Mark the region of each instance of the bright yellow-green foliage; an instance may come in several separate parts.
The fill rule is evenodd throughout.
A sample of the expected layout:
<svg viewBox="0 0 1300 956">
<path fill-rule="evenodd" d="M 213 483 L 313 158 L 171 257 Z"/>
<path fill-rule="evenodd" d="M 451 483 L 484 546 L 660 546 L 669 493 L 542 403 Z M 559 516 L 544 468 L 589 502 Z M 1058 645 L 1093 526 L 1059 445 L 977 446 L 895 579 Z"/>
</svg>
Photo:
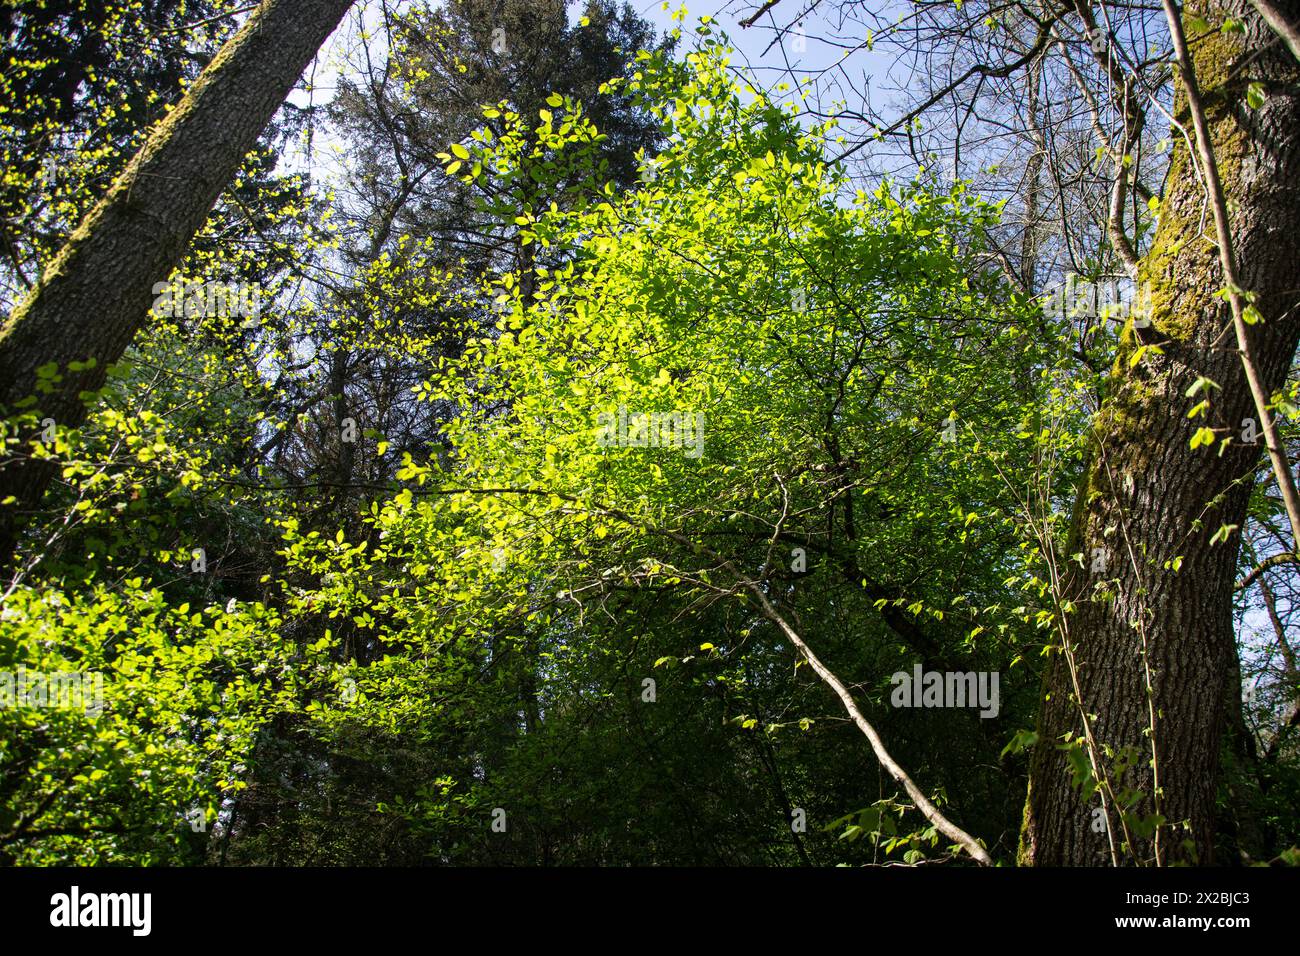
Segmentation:
<svg viewBox="0 0 1300 956">
<path fill-rule="evenodd" d="M 408 487 L 373 509 L 377 547 L 291 537 L 290 561 L 307 569 L 338 568 L 335 586 L 311 597 L 382 632 L 385 644 L 411 648 L 356 672 L 367 712 L 390 729 L 430 719 L 428 682 L 441 656 L 450 670 L 483 635 L 550 632 L 563 652 L 573 634 L 596 624 L 586 608 L 613 587 L 677 588 L 685 595 L 736 584 L 734 576 L 693 555 L 691 542 L 715 543 L 729 532 L 817 541 L 820 521 L 839 501 L 906 512 L 909 520 L 878 528 L 865 521 L 845 550 L 874 576 L 893 577 L 906 539 L 925 530 L 927 575 L 907 598 L 890 598 L 914 616 L 975 622 L 987 612 L 991 631 L 1004 630 L 1010 614 L 978 608 L 981 589 L 960 562 L 1006 532 L 996 507 L 1007 491 L 989 456 L 1023 444 L 1027 403 L 1038 390 L 1034 341 L 1022 323 L 1027 313 L 998 281 L 971 264 L 979 229 L 997 213 L 956 186 L 941 195 L 902 185 L 849 196 L 821 158 L 821 129 L 801 130 L 793 113 L 735 85 L 720 45 L 708 42 L 681 67 L 647 56 L 634 88 L 661 117 L 670 141 L 641 189 L 571 211 L 521 216 L 536 243 L 575 250 L 562 267 L 501 276 L 495 288 L 504 313 L 496 327 L 420 389 L 422 397 L 461 409 L 447 430 L 455 450 L 447 464 L 409 460 L 398 475 Z M 537 119 L 516 117 L 506 138 L 445 159 L 466 176 L 507 175 L 528 142 L 558 151 L 592 141 L 577 105 L 559 101 Z M 620 410 L 681 416 L 662 447 L 621 447 L 601 430 Z M 791 544 L 774 544 L 767 559 L 789 564 Z M 1020 400 L 1007 378 L 1020 378 Z"/>
<path fill-rule="evenodd" d="M 161 591 L 136 578 L 71 594 L 20 587 L 5 597 L 0 653 L 6 672 L 51 675 L 79 672 L 102 676 L 102 698 L 96 702 L 89 693 L 74 707 L 17 706 L 0 709 L 0 736 L 7 742 L 6 831 L 21 824 L 26 813 L 40 816 L 14 859 L 19 863 L 59 861 L 80 864 L 167 862 L 176 858 L 187 834 L 204 831 L 214 823 L 222 800 L 237 794 L 255 733 L 266 716 L 289 706 L 298 694 L 303 661 L 290 662 L 291 648 L 275 640 L 279 615 L 257 604 L 241 608 L 170 606 Z"/>
<path fill-rule="evenodd" d="M 109 0 L 95 4 L 79 0 L 6 0 L 16 43 L 6 47 L 0 67 L 0 195 L 8 221 L 4 228 L 9 263 L 33 279 L 58 250 L 63 239 L 101 196 L 128 158 L 141 146 L 152 122 L 162 116 L 179 97 L 203 52 L 215 50 L 239 24 L 230 14 L 248 6 L 240 0 L 181 1 L 173 4 L 148 4 L 135 0 Z M 2 290 L 8 299 L 19 292 L 15 288 Z"/>
</svg>

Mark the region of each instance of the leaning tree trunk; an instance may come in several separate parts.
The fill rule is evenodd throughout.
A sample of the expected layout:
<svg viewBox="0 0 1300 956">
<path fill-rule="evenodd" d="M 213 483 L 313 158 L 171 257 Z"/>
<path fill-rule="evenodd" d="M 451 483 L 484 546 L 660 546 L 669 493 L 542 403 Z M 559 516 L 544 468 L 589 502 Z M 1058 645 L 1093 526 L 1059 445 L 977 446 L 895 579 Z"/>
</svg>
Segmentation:
<svg viewBox="0 0 1300 956">
<path fill-rule="evenodd" d="M 150 312 L 153 284 L 167 280 L 220 195 L 308 63 L 351 5 L 353 0 L 264 0 L 238 33 L 229 40 L 168 117 L 158 125 L 103 198 L 78 227 L 27 298 L 17 306 L 0 334 L 0 409 L 12 413 L 20 401 L 36 393 L 37 368 L 55 362 L 62 377 L 52 393 L 38 395 L 39 416 L 73 428 L 83 421 L 87 410 L 79 394 L 102 386 L 107 367 L 118 360 Z M 0 510 L 0 565 L 11 556 L 18 512 L 36 507 L 53 471 L 18 454 L 0 466 L 0 500 L 14 495 L 17 505 Z M 69 364 L 94 359 L 91 369 L 70 371 Z"/>
<path fill-rule="evenodd" d="M 1239 533 L 1216 545 L 1210 541 L 1222 525 L 1243 525 L 1254 472 L 1264 443 L 1243 443 L 1243 419 L 1257 417 L 1238 353 L 1228 305 L 1213 295 L 1223 284 L 1205 192 L 1182 133 L 1175 131 L 1170 173 L 1154 242 L 1139 275 L 1151 287 L 1153 328 L 1129 331 L 1095 427 L 1095 444 L 1076 508 L 1067 554 L 1083 553 L 1083 565 L 1072 564 L 1064 591 L 1078 606 L 1067 617 L 1080 701 L 1066 654 L 1054 653 L 1048 670 L 1021 840 L 1020 861 L 1040 865 L 1106 865 L 1113 858 L 1097 795 L 1085 804 L 1074 784 L 1063 737 L 1083 734 L 1085 712 L 1098 745 L 1137 755 L 1137 765 L 1111 781 L 1118 795 L 1126 786 L 1142 793 L 1132 812 L 1149 820 L 1157 811 L 1171 824 L 1155 839 L 1132 824 L 1133 848 L 1122 861 L 1213 862 L 1214 809 L 1226 687 L 1234 657 L 1232 599 Z M 1267 389 L 1282 385 L 1300 336 L 1300 67 L 1246 0 L 1196 1 L 1183 14 L 1202 13 L 1215 29 L 1189 38 L 1212 140 L 1229 202 L 1238 269 L 1265 320 L 1250 329 L 1251 346 Z M 1192 450 L 1188 440 L 1204 424 L 1230 444 Z M 1247 86 L 1261 81 L 1268 97 L 1258 110 L 1247 108 Z M 1175 115 L 1190 137 L 1192 126 L 1181 87 Z M 1154 343 L 1164 349 L 1129 368 L 1136 347 Z M 1125 837 L 1114 805 L 1108 827 L 1117 847 Z M 1212 402 L 1207 416 L 1189 420 L 1191 406 L 1204 397 Z M 1245 33 L 1220 33 L 1225 15 L 1245 23 Z M 1190 399 L 1185 395 L 1200 375 L 1217 382 Z M 1283 11 L 1292 23 L 1300 19 L 1300 0 L 1286 0 Z"/>
</svg>

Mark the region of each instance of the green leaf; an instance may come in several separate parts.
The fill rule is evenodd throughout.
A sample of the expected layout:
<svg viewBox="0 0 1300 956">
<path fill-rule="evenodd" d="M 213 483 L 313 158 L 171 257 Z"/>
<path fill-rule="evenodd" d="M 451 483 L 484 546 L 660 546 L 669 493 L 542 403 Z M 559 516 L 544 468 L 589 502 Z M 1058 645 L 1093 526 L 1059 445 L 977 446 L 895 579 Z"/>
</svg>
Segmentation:
<svg viewBox="0 0 1300 956">
<path fill-rule="evenodd" d="M 1212 546 L 1227 541 L 1233 531 L 1237 530 L 1238 525 L 1234 524 L 1222 524 L 1209 541 Z"/>
<path fill-rule="evenodd" d="M 1016 732 L 1012 739 L 1000 753 L 1000 757 L 1004 757 L 1010 754 L 1017 754 L 1036 745 L 1038 741 L 1038 734 L 1034 731 L 1022 729 Z"/>
</svg>

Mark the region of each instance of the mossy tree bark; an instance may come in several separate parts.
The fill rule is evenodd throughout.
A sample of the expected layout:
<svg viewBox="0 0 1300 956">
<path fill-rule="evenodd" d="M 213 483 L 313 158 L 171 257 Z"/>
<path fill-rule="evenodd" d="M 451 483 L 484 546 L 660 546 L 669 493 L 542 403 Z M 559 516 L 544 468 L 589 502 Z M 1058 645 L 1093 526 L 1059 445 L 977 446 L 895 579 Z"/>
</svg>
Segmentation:
<svg viewBox="0 0 1300 956">
<path fill-rule="evenodd" d="M 118 360 L 148 316 L 155 283 L 167 280 L 222 192 L 303 71 L 352 4 L 352 0 L 265 0 L 204 70 L 175 109 L 153 132 L 101 201 L 78 227 L 30 295 L 16 307 L 0 335 L 0 408 L 12 413 L 19 402 L 36 393 L 37 368 L 55 362 L 62 377 L 52 392 L 38 396 L 39 415 L 71 428 L 84 421 L 86 410 L 81 394 L 101 387 L 108 366 Z M 0 466 L 0 500 L 14 495 L 17 505 L 0 510 L 0 564 L 11 557 L 18 513 L 36 507 L 53 471 L 19 454 Z M 69 364 L 95 360 L 90 369 L 69 371 Z"/>
<path fill-rule="evenodd" d="M 1242 525 L 1264 442 L 1244 443 L 1243 420 L 1257 417 L 1233 335 L 1230 308 L 1215 292 L 1224 286 L 1206 194 L 1187 139 L 1193 134 L 1184 96 L 1175 102 L 1174 148 L 1158 229 L 1138 277 L 1152 289 L 1152 328 L 1128 330 L 1095 425 L 1094 445 L 1066 551 L 1083 555 L 1082 564 L 1071 563 L 1064 590 L 1077 607 L 1067 618 L 1075 663 L 1054 652 L 1046 677 L 1020 849 L 1021 863 L 1040 865 L 1106 865 L 1113 857 L 1097 794 L 1085 803 L 1061 744 L 1066 734 L 1081 735 L 1087 713 L 1095 740 L 1113 754 L 1128 751 L 1137 762 L 1121 774 L 1104 758 L 1116 793 L 1140 793 L 1129 812 L 1148 821 L 1158 812 L 1170 825 L 1150 834 L 1130 818 L 1127 860 L 1212 863 L 1217 772 L 1234 656 L 1232 598 L 1239 536 L 1211 543 L 1221 525 Z M 1182 11 L 1184 24 L 1200 14 L 1214 27 L 1208 34 L 1189 31 L 1190 48 L 1229 205 L 1239 273 L 1265 320 L 1249 329 L 1251 348 L 1265 385 L 1270 391 L 1282 386 L 1300 336 L 1300 67 L 1246 0 L 1197 0 Z M 1202 426 L 1215 429 L 1216 443 L 1193 451 L 1189 439 Z M 1105 811 L 1116 846 L 1125 838 L 1117 806 Z M 1247 87 L 1261 82 L 1266 101 L 1255 111 L 1247 106 Z M 1164 351 L 1129 365 L 1138 347 L 1154 344 Z M 1202 376 L 1218 384 L 1189 399 L 1185 393 Z M 1212 405 L 1201 417 L 1188 419 L 1191 406 L 1206 397 Z M 1285 13 L 1293 22 L 1300 18 L 1299 0 L 1286 0 Z M 1241 33 L 1218 30 L 1228 16 L 1245 25 Z"/>
</svg>

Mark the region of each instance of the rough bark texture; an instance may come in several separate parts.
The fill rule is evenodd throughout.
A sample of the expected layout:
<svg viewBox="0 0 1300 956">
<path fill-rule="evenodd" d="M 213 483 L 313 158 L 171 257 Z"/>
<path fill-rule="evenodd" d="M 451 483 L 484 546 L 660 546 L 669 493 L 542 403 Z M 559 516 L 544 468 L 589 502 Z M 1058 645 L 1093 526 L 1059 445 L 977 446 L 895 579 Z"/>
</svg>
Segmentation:
<svg viewBox="0 0 1300 956">
<path fill-rule="evenodd" d="M 1083 704 L 1099 743 L 1140 753 L 1138 765 L 1114 783 L 1143 792 L 1134 812 L 1148 817 L 1156 812 L 1143 643 L 1153 686 L 1161 814 L 1172 824 L 1158 839 L 1161 860 L 1213 863 L 1214 807 L 1225 698 L 1235 656 L 1231 610 L 1239 535 L 1213 546 L 1209 541 L 1222 524 L 1241 525 L 1263 442 L 1242 443 L 1242 420 L 1256 415 L 1236 348 L 1228 305 L 1212 295 L 1223 286 L 1205 194 L 1181 133 L 1173 132 L 1175 147 L 1157 234 L 1139 274 L 1152 288 L 1154 328 L 1130 330 L 1095 427 L 1097 438 L 1066 551 L 1085 554 L 1084 567 L 1073 566 L 1065 589 L 1079 604 L 1069 619 Z M 1246 1 L 1201 2 L 1186 7 L 1185 20 L 1200 12 L 1216 27 L 1211 34 L 1188 36 L 1230 208 L 1238 265 L 1245 288 L 1256 293 L 1264 322 L 1251 328 L 1251 345 L 1268 389 L 1281 385 L 1300 336 L 1300 102 L 1300 68 Z M 1037 865 L 1105 865 L 1112 862 L 1106 833 L 1094 825 L 1097 796 L 1086 804 L 1073 786 L 1066 754 L 1054 745 L 1083 726 L 1065 657 L 1055 653 L 1048 671 L 1021 842 L 1020 861 Z M 1188 441 L 1202 424 L 1233 440 L 1220 456 L 1218 445 L 1193 451 Z M 1154 841 L 1139 837 L 1126 861 L 1152 862 L 1158 854 Z M 1268 99 L 1258 111 L 1246 108 L 1246 89 L 1252 80 L 1264 83 Z M 1189 400 L 1184 394 L 1200 375 L 1221 385 Z M 1141 343 L 1164 348 L 1130 369 L 1128 360 Z M 1221 34 L 1217 28 L 1227 15 L 1247 24 L 1242 34 Z M 1208 416 L 1189 421 L 1187 411 L 1202 397 L 1212 401 Z M 1184 98 L 1178 98 L 1175 117 L 1191 133 Z M 1288 17 L 1300 17 L 1300 0 L 1286 0 Z M 1117 845 L 1122 838 L 1117 814 L 1110 814 Z M 1110 590 L 1112 598 L 1097 600 L 1098 586 Z M 1179 572 L 1165 565 L 1182 556 Z M 1106 570 L 1092 570 L 1099 553 Z"/>
<path fill-rule="evenodd" d="M 101 387 L 108 366 L 118 360 L 150 312 L 153 284 L 166 280 L 183 257 L 192 238 L 301 73 L 351 5 L 353 0 L 265 0 L 199 77 L 178 106 L 153 132 L 104 197 L 75 231 L 32 293 L 16 307 L 0 335 L 0 409 L 14 410 L 16 403 L 36 392 L 36 369 L 57 362 L 62 379 L 52 393 L 38 395 L 39 414 L 66 426 L 79 426 L 87 413 L 80 393 Z M 0 499 L 14 494 L 19 505 L 0 511 L 0 562 L 13 550 L 15 512 L 36 507 L 51 472 L 18 456 L 0 466 Z M 95 359 L 93 369 L 71 373 L 69 363 Z"/>
</svg>

